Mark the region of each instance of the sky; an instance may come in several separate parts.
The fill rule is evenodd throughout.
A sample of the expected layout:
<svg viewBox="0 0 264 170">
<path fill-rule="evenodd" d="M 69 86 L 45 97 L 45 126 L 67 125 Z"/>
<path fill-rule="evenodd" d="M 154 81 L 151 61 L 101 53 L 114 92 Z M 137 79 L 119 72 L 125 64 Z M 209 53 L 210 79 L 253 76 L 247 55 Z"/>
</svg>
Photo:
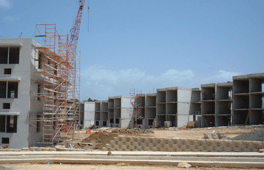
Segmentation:
<svg viewBox="0 0 264 170">
<path fill-rule="evenodd" d="M 135 88 L 137 92 L 148 93 L 156 92 L 156 89 L 176 86 L 196 88 L 202 84 L 232 81 L 232 76 L 263 72 L 264 54 L 264 0 L 258 0 L 150 0 L 86 0 L 83 12 L 82 25 L 77 50 L 81 52 L 81 101 L 90 98 L 100 100 L 106 100 L 110 97 L 123 95 L 128 97 L 131 89 Z M 78 0 L 47 0 L 43 1 L 37 0 L 0 0 L 0 38 L 18 38 L 22 31 L 22 38 L 34 38 L 36 24 L 56 24 L 59 34 L 69 34 L 78 10 Z"/>
</svg>

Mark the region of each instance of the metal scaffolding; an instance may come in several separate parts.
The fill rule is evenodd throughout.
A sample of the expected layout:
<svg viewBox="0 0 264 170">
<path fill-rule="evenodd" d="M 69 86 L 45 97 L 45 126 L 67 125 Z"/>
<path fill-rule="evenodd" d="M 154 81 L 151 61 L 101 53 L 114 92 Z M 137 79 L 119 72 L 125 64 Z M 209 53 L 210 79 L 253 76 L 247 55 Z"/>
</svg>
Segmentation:
<svg viewBox="0 0 264 170">
<path fill-rule="evenodd" d="M 42 76 L 41 90 L 34 96 L 42 99 L 43 105 L 43 112 L 36 121 L 38 122 L 42 122 L 42 139 L 41 143 L 47 143 L 52 144 L 63 141 L 67 139 L 72 139 L 74 136 L 75 122 L 79 119 L 80 99 L 80 67 L 74 50 L 70 50 L 69 37 L 68 35 L 58 35 L 56 28 L 56 24 L 36 24 L 35 40 L 42 46 L 36 48 L 39 50 L 39 65 L 35 74 L 38 74 Z"/>
</svg>

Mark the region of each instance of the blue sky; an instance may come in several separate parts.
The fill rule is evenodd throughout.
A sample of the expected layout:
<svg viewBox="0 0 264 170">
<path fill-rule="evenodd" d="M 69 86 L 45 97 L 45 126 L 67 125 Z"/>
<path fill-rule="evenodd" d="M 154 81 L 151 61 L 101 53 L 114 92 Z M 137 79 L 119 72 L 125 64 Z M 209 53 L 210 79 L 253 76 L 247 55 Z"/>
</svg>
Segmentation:
<svg viewBox="0 0 264 170">
<path fill-rule="evenodd" d="M 110 96 L 129 95 L 130 88 L 135 88 L 143 93 L 153 92 L 153 89 L 178 86 L 189 87 L 198 87 L 202 84 L 230 81 L 234 75 L 246 74 L 263 72 L 264 52 L 264 0 L 223 0 L 219 1 L 213 0 L 87 0 L 85 4 L 78 48 L 82 53 L 81 69 L 81 100 L 89 98 L 98 99 L 106 99 Z M 35 30 L 35 24 L 56 23 L 58 32 L 62 34 L 68 34 L 73 24 L 78 8 L 78 0 L 47 0 L 43 1 L 35 0 L 0 0 L 0 38 L 18 38 L 22 31 L 22 38 L 34 38 Z M 90 8 L 88 21 L 88 3 Z"/>
</svg>

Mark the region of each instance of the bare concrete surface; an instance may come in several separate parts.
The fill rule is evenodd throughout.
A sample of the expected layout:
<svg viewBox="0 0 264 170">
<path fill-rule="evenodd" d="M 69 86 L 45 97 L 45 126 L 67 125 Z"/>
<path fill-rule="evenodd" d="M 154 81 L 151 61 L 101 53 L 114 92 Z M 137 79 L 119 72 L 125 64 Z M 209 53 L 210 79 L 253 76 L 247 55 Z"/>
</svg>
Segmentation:
<svg viewBox="0 0 264 170">
<path fill-rule="evenodd" d="M 113 165 L 79 165 L 59 164 L 12 164 L 2 165 L 2 167 L 7 169 L 2 169 L 5 170 L 120 170 L 118 169 L 127 170 L 150 170 L 148 169 L 155 170 L 183 170 L 186 168 L 179 168 L 176 166 L 128 166 L 130 165 L 119 163 L 121 164 Z M 243 170 L 240 168 L 226 168 L 214 167 L 210 168 L 206 167 L 197 167 L 193 166 L 188 170 Z M 249 168 L 249 169 L 254 170 L 259 170 L 254 168 Z"/>
<path fill-rule="evenodd" d="M 129 154 L 129 152 L 122 152 L 128 154 L 126 155 L 121 152 L 116 153 L 109 156 L 105 153 L 95 154 L 88 154 L 87 152 L 71 154 L 67 154 L 67 152 L 57 152 L 57 154 L 41 154 L 41 152 L 31 152 L 34 154 L 29 154 L 25 153 L 15 155 L 13 154 L 0 156 L 0 164 L 19 164 L 23 163 L 42 164 L 99 164 L 115 165 L 120 163 L 132 166 L 144 165 L 167 166 L 176 166 L 180 163 L 187 162 L 193 166 L 204 167 L 216 167 L 249 168 L 264 168 L 264 160 L 263 153 L 248 153 L 243 155 L 240 153 L 233 153 L 233 155 L 214 153 L 209 153 L 215 156 L 209 156 L 205 154 L 189 154 L 189 155 L 185 153 L 181 155 L 180 154 L 174 154 L 174 155 L 169 152 L 161 153 L 163 152 L 151 152 L 147 154 L 149 155 L 140 154 L 140 152 L 136 152 Z"/>
</svg>

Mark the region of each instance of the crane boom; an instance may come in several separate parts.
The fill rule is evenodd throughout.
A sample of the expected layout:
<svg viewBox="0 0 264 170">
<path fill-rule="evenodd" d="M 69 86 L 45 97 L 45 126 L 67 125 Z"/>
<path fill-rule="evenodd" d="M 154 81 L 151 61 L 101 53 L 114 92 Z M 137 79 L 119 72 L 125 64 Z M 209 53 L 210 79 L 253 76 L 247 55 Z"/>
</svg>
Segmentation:
<svg viewBox="0 0 264 170">
<path fill-rule="evenodd" d="M 70 37 L 70 41 L 69 46 L 70 44 L 70 49 L 76 51 L 77 46 L 79 37 L 80 30 L 82 18 L 83 8 L 86 0 L 79 0 L 79 7 L 77 15 L 75 19 L 75 22 L 73 28 L 71 28 L 70 33 L 71 34 Z"/>
</svg>

